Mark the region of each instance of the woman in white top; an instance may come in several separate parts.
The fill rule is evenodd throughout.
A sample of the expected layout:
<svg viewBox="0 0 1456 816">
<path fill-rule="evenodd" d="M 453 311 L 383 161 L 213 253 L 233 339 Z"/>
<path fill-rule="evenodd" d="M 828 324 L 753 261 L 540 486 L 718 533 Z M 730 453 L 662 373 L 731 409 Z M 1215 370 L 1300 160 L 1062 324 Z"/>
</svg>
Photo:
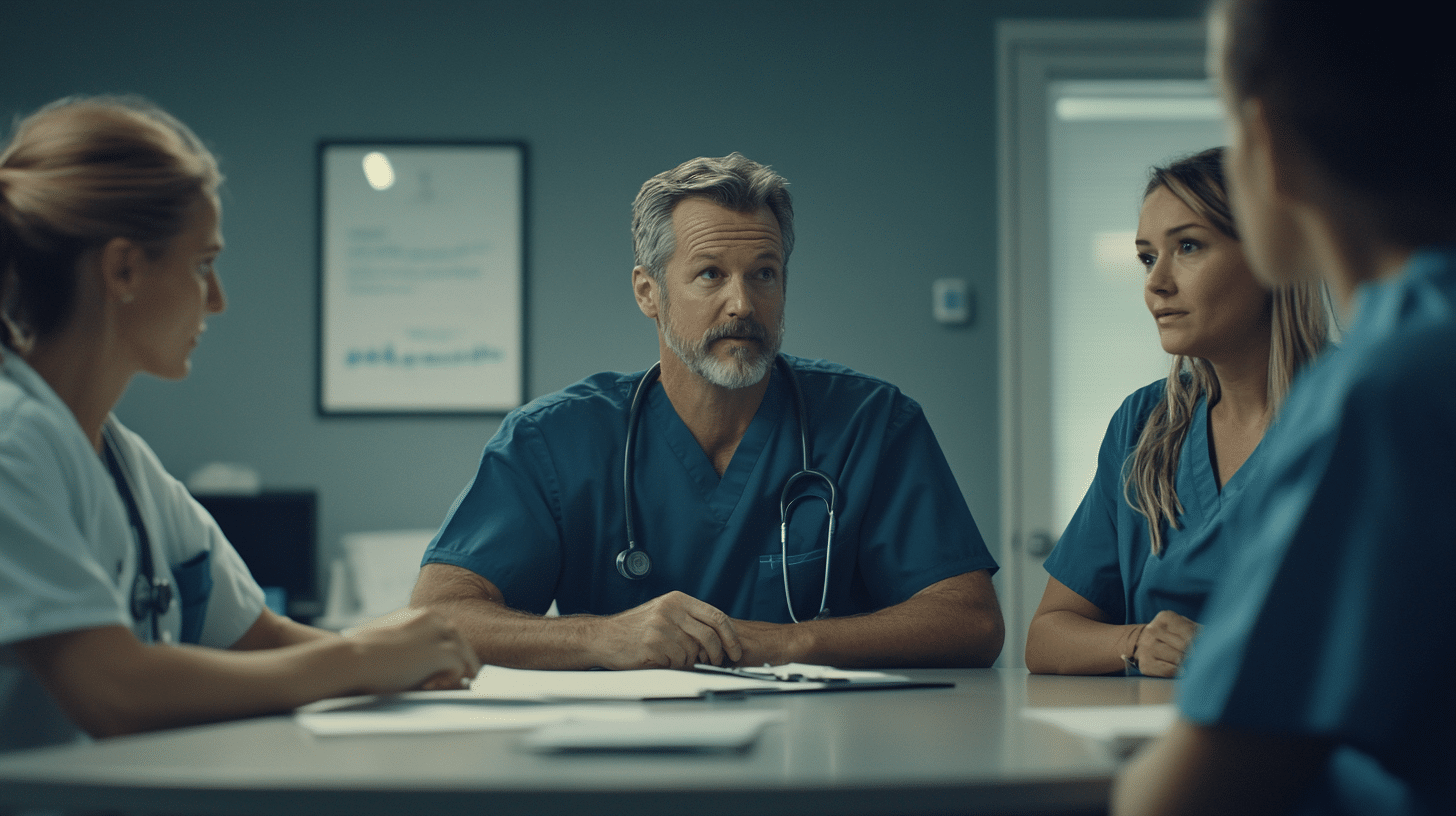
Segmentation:
<svg viewBox="0 0 1456 816">
<path fill-rule="evenodd" d="M 147 445 L 110 415 L 135 373 L 171 379 L 184 378 L 207 316 L 223 311 L 226 301 L 213 265 L 222 248 L 216 161 L 188 129 L 163 111 L 139 99 L 104 97 L 60 100 L 23 120 L 0 156 L 0 682 L 0 750 L 57 743 L 88 734 L 98 737 L 284 710 L 328 696 L 459 685 L 479 668 L 474 654 L 452 627 L 435 614 L 410 611 L 389 624 L 344 637 L 296 623 L 265 608 L 261 591 L 211 518 L 162 467 Z"/>
</svg>

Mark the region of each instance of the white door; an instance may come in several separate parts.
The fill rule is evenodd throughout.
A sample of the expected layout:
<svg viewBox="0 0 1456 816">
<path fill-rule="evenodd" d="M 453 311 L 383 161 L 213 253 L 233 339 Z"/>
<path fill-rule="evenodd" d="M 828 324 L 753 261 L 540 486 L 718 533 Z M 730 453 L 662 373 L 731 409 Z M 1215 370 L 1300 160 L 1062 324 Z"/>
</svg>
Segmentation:
<svg viewBox="0 0 1456 816">
<path fill-rule="evenodd" d="M 1024 666 L 1025 632 L 1047 580 L 1042 563 L 1090 484 L 1102 435 L 1119 403 L 1133 390 L 1166 375 L 1170 358 L 1159 349 L 1155 327 L 1142 302 L 1142 276 L 1133 245 L 1142 190 L 1151 166 L 1221 143 L 1223 133 L 1216 102 L 1203 75 L 1203 31 L 1199 23 L 1003 23 L 1001 30 L 1002 154 L 1002 264 L 1000 280 L 1003 514 L 998 584 L 1008 625 L 1001 665 Z"/>
</svg>

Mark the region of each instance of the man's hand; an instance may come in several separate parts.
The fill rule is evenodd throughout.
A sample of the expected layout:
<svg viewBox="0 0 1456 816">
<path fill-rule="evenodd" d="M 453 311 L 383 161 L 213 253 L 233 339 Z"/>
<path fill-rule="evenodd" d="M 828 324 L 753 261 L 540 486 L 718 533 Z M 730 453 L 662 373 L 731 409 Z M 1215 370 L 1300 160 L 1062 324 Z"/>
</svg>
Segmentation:
<svg viewBox="0 0 1456 816">
<path fill-rule="evenodd" d="M 1138 634 L 1133 652 L 1129 656 L 1134 660 L 1139 671 L 1146 676 L 1175 677 L 1189 647 L 1201 628 L 1200 624 L 1171 610 L 1162 610 Z"/>
<path fill-rule="evenodd" d="M 721 665 L 736 664 L 743 656 L 743 648 L 732 620 L 717 608 L 675 590 L 632 609 L 597 620 L 594 625 L 593 649 L 599 657 L 599 665 L 607 669 L 686 668 L 700 662 Z"/>
</svg>

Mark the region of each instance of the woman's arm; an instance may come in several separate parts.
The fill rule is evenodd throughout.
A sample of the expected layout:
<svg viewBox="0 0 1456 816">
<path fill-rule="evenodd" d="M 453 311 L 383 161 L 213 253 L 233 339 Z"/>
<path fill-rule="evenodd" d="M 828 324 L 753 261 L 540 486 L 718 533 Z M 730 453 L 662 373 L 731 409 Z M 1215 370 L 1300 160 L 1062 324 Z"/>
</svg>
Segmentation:
<svg viewBox="0 0 1456 816">
<path fill-rule="evenodd" d="M 228 648 L 235 651 L 251 651 L 276 648 L 326 639 L 340 637 L 336 633 L 299 623 L 289 618 L 277 614 L 265 607 L 249 630 Z"/>
<path fill-rule="evenodd" d="M 1105 674 L 1124 671 L 1125 666 L 1122 655 L 1131 655 L 1143 626 L 1109 624 L 1107 615 L 1098 607 L 1054 578 L 1049 577 L 1043 597 L 1028 629 L 1025 658 L 1028 670 L 1033 673 L 1086 675 Z"/>
<path fill-rule="evenodd" d="M 414 609 L 398 624 L 364 631 L 352 637 L 304 635 L 285 619 L 271 620 L 267 611 L 239 642 L 244 648 L 267 637 L 305 637 L 292 645 L 247 651 L 221 650 L 185 645 L 145 645 L 123 626 L 106 626 L 45 636 L 13 644 L 22 661 L 55 698 L 63 711 L 83 730 L 100 737 L 283 711 L 323 698 L 352 694 L 392 692 L 412 688 L 433 679 L 432 685 L 455 684 L 474 676 L 480 665 L 460 634 L 437 614 Z"/>
<path fill-rule="evenodd" d="M 1170 677 L 1176 675 L 1188 648 L 1198 631 L 1199 624 L 1170 610 L 1160 611 L 1148 624 L 1112 625 L 1102 610 L 1054 578 L 1049 578 L 1043 598 L 1028 630 L 1025 664 L 1032 673 L 1053 674 L 1106 674 L 1124 671 L 1126 659 L 1132 661 L 1144 675 Z"/>
</svg>

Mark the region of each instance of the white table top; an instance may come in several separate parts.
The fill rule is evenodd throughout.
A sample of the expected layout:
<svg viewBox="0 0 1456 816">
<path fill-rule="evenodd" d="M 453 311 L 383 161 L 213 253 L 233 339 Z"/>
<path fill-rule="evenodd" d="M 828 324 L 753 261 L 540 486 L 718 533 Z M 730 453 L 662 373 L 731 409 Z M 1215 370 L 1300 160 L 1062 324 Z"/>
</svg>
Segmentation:
<svg viewBox="0 0 1456 816">
<path fill-rule="evenodd" d="M 1102 747 L 1021 715 L 1022 708 L 1160 703 L 1171 700 L 1172 682 L 1149 678 L 1029 676 L 1021 669 L 900 671 L 918 680 L 955 682 L 955 688 L 868 691 L 764 696 L 732 700 L 651 703 L 653 711 L 778 710 L 785 718 L 766 727 L 753 748 L 742 754 L 544 755 L 523 750 L 521 731 L 412 735 L 319 737 L 280 716 L 119 738 L 89 744 L 0 755 L 0 812 L 32 808 L 97 809 L 187 814 L 387 814 L 391 816 L 422 814 L 678 814 L 794 814 L 1099 812 L 1118 760 Z"/>
</svg>

